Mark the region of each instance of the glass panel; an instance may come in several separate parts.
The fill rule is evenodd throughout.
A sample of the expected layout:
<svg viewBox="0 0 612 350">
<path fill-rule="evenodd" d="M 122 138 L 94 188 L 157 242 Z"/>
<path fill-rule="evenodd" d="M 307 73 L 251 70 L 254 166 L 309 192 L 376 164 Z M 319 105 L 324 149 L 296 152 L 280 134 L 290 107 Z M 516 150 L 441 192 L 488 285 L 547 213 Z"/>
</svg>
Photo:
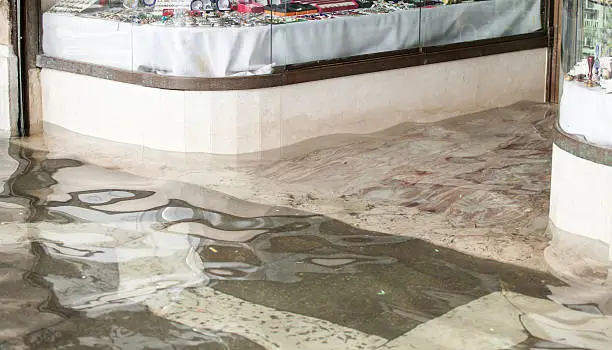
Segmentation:
<svg viewBox="0 0 612 350">
<path fill-rule="evenodd" d="M 255 3 L 240 3 L 236 0 L 52 0 L 43 2 L 43 53 L 49 56 L 125 70 L 175 76 L 198 77 L 223 77 L 271 73 L 271 27 L 263 12 L 263 6 Z"/>
<path fill-rule="evenodd" d="M 563 12 L 562 53 L 561 62 L 561 74 L 566 81 L 572 81 L 571 85 L 583 81 L 590 85 L 605 87 L 611 71 L 612 41 L 612 7 L 597 1 L 583 0 L 570 0 L 563 3 Z M 588 83 L 589 75 L 592 83 Z"/>
<path fill-rule="evenodd" d="M 610 111 L 612 84 L 611 76 L 612 66 L 612 8 L 608 0 L 565 0 L 563 4 L 563 22 L 561 64 L 561 70 L 562 82 L 560 106 L 560 126 L 566 132 L 578 135 L 590 142 L 605 146 L 612 147 L 612 127 L 609 122 L 612 118 Z"/>
<path fill-rule="evenodd" d="M 541 0 L 496 0 L 474 1 L 446 0 L 427 0 L 422 10 L 421 23 L 422 46 L 436 46 L 494 38 L 535 32 L 543 28 L 542 17 L 542 5 Z"/>
<path fill-rule="evenodd" d="M 42 39 L 43 53 L 49 56 L 80 62 L 88 63 L 126 70 L 132 70 L 132 30 L 133 26 L 129 10 L 123 7 L 123 2 L 116 0 L 47 0 L 41 2 L 43 35 Z"/>
<path fill-rule="evenodd" d="M 149 0 L 155 2 L 151 12 L 160 20 L 150 24 L 137 24 L 134 29 L 134 45 L 133 66 L 135 70 L 165 75 L 177 76 L 218 78 L 270 73 L 270 58 L 270 29 L 263 17 L 263 6 L 247 5 L 250 11 L 245 11 L 245 4 L 234 0 L 156 0 Z"/>
<path fill-rule="evenodd" d="M 419 18 L 420 10 L 417 2 L 410 0 L 400 1 L 368 0 L 291 0 L 273 6 L 276 11 L 272 13 L 275 21 L 281 23 L 275 26 L 273 32 L 273 60 L 278 66 L 310 63 L 392 51 L 417 48 L 419 44 Z"/>
<path fill-rule="evenodd" d="M 201 77 L 224 77 L 267 74 L 290 66 L 414 48 L 421 46 L 435 46 L 532 32 L 542 29 L 541 0 L 498 0 L 480 1 L 436 0 L 47 0 L 43 2 L 43 52 L 50 56 L 126 70 L 176 76 Z M 590 36 L 584 44 L 593 46 L 592 40 L 600 42 L 602 51 L 608 49 L 603 39 Z M 598 18 L 587 18 L 589 26 L 597 25 Z"/>
</svg>

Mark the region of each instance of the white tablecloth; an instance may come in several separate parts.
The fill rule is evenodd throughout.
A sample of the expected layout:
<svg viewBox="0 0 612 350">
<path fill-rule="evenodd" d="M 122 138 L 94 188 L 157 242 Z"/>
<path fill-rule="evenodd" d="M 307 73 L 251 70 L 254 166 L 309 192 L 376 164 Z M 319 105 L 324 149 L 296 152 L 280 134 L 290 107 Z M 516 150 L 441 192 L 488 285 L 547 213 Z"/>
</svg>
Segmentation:
<svg viewBox="0 0 612 350">
<path fill-rule="evenodd" d="M 429 9 L 401 11 L 385 14 L 296 23 L 283 25 L 237 28 L 173 27 L 157 25 L 135 25 L 106 20 L 45 13 L 43 19 L 43 49 L 45 54 L 50 56 L 135 71 L 141 66 L 176 76 L 217 77 L 269 73 L 274 65 L 295 64 L 403 49 L 416 48 L 421 44 L 431 46 L 533 32 L 541 28 L 540 15 L 540 0 L 493 0 L 489 1 L 438 7 Z"/>
<path fill-rule="evenodd" d="M 423 46 L 434 46 L 514 35 L 533 32 L 542 29 L 540 0 L 492 0 L 422 9 L 421 16 L 421 41 Z"/>
<path fill-rule="evenodd" d="M 559 120 L 560 126 L 564 131 L 571 134 L 583 136 L 588 141 L 595 144 L 606 147 L 612 147 L 612 94 L 606 94 L 599 88 L 587 88 L 584 83 L 573 81 L 565 81 L 563 85 L 563 92 L 560 103 L 560 116 Z"/>
</svg>

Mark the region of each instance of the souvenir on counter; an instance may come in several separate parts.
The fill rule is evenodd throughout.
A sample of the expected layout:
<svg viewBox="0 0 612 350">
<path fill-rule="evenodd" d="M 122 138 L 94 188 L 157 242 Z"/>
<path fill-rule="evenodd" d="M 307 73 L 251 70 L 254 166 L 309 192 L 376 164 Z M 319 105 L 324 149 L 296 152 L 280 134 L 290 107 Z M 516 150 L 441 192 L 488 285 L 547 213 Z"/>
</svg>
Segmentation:
<svg viewBox="0 0 612 350">
<path fill-rule="evenodd" d="M 358 4 L 359 8 L 370 8 L 375 5 L 373 0 L 356 0 L 357 4 Z"/>
<path fill-rule="evenodd" d="M 308 2 L 317 8 L 321 13 L 330 12 L 359 9 L 359 6 L 355 0 L 313 0 Z"/>
<path fill-rule="evenodd" d="M 143 5 L 147 7 L 154 7 L 156 3 L 156 0 L 142 0 Z"/>
<path fill-rule="evenodd" d="M 217 11 L 228 12 L 232 10 L 230 0 L 214 0 L 213 2 L 216 6 Z"/>
<path fill-rule="evenodd" d="M 139 4 L 139 0 L 123 0 L 122 5 L 123 3 L 123 7 L 128 8 L 129 8 L 133 9 L 138 8 Z"/>
<path fill-rule="evenodd" d="M 51 7 L 50 12 L 63 13 L 80 13 L 94 5 L 98 0 L 59 0 Z"/>
<path fill-rule="evenodd" d="M 212 1 L 210 0 L 193 0 L 190 5 L 190 9 L 193 11 L 202 11 L 209 12 L 214 10 Z"/>
<path fill-rule="evenodd" d="M 592 87 L 594 86 L 593 75 L 593 69 L 595 61 L 595 60 L 594 56 L 589 56 L 587 57 L 588 71 L 588 77 L 587 86 Z"/>
<path fill-rule="evenodd" d="M 291 2 L 293 3 L 288 3 L 275 5 L 271 5 L 265 6 L 266 13 L 275 16 L 283 17 L 290 16 L 297 16 L 301 15 L 316 14 L 320 11 L 314 6 L 309 4 L 296 2 Z"/>
<path fill-rule="evenodd" d="M 264 11 L 264 6 L 254 1 L 240 1 L 237 6 L 236 11 L 240 13 L 263 13 Z"/>
<path fill-rule="evenodd" d="M 155 7 L 155 9 L 176 9 L 180 8 L 185 9 L 189 9 L 191 5 L 192 0 L 156 0 Z"/>
<path fill-rule="evenodd" d="M 416 4 L 418 7 L 427 8 L 431 8 L 444 4 L 440 1 L 427 0 L 425 1 L 421 1 L 416 3 Z"/>
<path fill-rule="evenodd" d="M 597 47 L 601 45 L 596 45 L 595 56 L 591 55 L 575 64 L 573 68 L 565 75 L 565 80 L 570 81 L 575 81 L 579 83 L 584 83 L 588 88 L 601 87 L 601 92 L 608 93 L 612 93 L 612 57 L 605 57 L 599 56 L 602 50 Z"/>
</svg>

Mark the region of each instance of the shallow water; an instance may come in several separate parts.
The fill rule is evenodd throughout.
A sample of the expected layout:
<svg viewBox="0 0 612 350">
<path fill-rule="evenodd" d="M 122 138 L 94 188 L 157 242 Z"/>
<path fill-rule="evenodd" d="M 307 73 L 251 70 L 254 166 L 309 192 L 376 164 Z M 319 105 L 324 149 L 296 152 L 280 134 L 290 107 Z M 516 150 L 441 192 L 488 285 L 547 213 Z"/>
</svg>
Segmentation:
<svg viewBox="0 0 612 350">
<path fill-rule="evenodd" d="M 562 282 L 547 274 L 470 256 L 417 239 L 358 229 L 331 218 L 282 207 L 274 207 L 243 201 L 224 194 L 189 184 L 141 177 L 71 159 L 50 158 L 46 152 L 5 143 L 0 166 L 0 181 L 4 182 L 0 200 L 0 349 L 468 349 L 610 349 L 609 319 L 595 308 L 582 307 L 580 312 L 549 301 L 550 286 L 563 286 Z"/>
</svg>

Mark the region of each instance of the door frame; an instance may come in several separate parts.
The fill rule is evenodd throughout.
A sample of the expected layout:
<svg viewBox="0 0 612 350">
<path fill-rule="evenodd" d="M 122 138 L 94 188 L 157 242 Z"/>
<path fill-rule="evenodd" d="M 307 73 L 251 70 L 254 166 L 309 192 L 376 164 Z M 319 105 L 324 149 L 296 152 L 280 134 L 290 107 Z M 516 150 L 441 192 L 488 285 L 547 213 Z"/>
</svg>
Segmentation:
<svg viewBox="0 0 612 350">
<path fill-rule="evenodd" d="M 24 137 L 30 135 L 31 110 L 33 104 L 41 101 L 32 101 L 31 86 L 31 76 L 36 68 L 36 57 L 39 52 L 40 46 L 40 12 L 41 0 L 9 0 L 9 16 L 11 23 L 11 44 L 17 58 L 18 100 L 18 113 L 17 120 L 10 122 L 14 130 L 11 130 L 11 136 Z"/>
<path fill-rule="evenodd" d="M 548 56 L 546 80 L 546 102 L 555 104 L 559 103 L 560 79 L 561 44 L 563 0 L 548 0 L 549 3 L 547 7 L 549 12 L 548 15 Z"/>
</svg>

